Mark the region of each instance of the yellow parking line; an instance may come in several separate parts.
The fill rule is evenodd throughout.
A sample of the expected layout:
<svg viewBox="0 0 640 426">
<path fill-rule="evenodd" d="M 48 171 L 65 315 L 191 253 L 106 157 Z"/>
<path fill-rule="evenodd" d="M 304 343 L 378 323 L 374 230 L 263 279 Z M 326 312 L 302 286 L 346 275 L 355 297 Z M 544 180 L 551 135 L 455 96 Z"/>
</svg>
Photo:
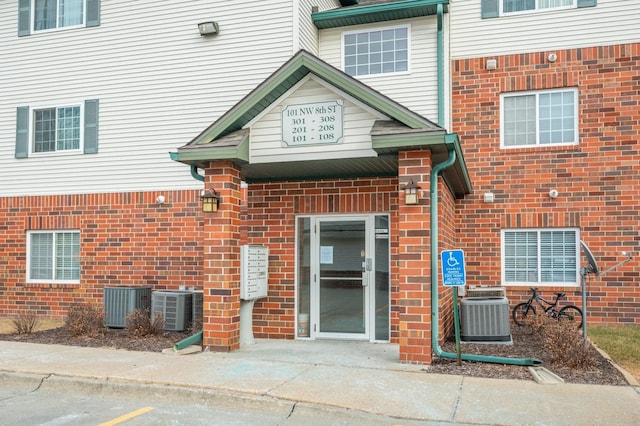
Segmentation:
<svg viewBox="0 0 640 426">
<path fill-rule="evenodd" d="M 98 426 L 111 426 L 119 424 L 138 416 L 146 413 L 154 409 L 154 407 L 145 407 L 131 412 L 109 421 L 101 424 Z"/>
</svg>

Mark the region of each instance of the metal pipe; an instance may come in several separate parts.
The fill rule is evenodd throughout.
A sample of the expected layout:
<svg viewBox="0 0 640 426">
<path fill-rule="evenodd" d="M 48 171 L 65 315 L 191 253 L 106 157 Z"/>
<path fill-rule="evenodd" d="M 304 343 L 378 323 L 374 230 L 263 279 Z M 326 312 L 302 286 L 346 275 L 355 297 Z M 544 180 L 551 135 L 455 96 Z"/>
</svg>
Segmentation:
<svg viewBox="0 0 640 426">
<path fill-rule="evenodd" d="M 205 181 L 205 177 L 199 174 L 198 175 L 197 169 L 198 169 L 196 165 L 191 165 L 190 169 L 192 177 L 197 180 L 200 181 L 204 182 Z"/>
<path fill-rule="evenodd" d="M 443 351 L 439 344 L 439 321 L 438 298 L 438 204 L 438 177 L 441 172 L 455 163 L 456 157 L 455 147 L 452 144 L 449 148 L 449 154 L 448 159 L 436 165 L 432 170 L 430 178 L 430 219 L 431 257 L 431 337 L 432 349 L 435 355 L 442 358 L 453 359 L 458 359 L 458 353 L 447 352 Z M 469 354 L 461 354 L 460 360 L 493 363 L 529 366 L 542 364 L 541 360 L 534 358 L 514 358 Z M 456 299 L 453 303 L 457 303 Z"/>
<path fill-rule="evenodd" d="M 201 329 L 201 331 L 178 342 L 174 345 L 173 349 L 176 351 L 183 349 L 189 346 L 199 342 L 202 341 L 203 336 L 203 332 Z"/>
</svg>

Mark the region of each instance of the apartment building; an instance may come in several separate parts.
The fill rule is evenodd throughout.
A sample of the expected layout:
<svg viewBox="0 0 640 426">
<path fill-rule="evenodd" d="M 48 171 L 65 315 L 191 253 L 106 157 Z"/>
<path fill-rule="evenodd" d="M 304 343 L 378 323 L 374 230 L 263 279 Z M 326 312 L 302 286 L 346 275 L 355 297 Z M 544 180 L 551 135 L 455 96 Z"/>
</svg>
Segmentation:
<svg viewBox="0 0 640 426">
<path fill-rule="evenodd" d="M 440 0 L 370 1 L 271 0 L 243 2 L 177 1 L 165 3 L 81 0 L 71 3 L 24 0 L 0 4 L 1 53 L 6 60 L 0 75 L 0 229 L 0 315 L 10 317 L 31 310 L 44 317 L 62 318 L 72 303 L 101 303 L 105 286 L 152 286 L 155 291 L 192 287 L 204 292 L 203 344 L 214 350 L 230 351 L 240 347 L 242 312 L 248 304 L 240 295 L 242 245 L 268 247 L 268 294 L 250 303 L 255 337 L 287 339 L 346 339 L 400 344 L 400 361 L 430 363 L 435 346 L 452 329 L 452 291 L 442 286 L 437 253 L 444 249 L 464 249 L 468 285 L 505 286 L 512 301 L 524 296 L 530 285 L 565 291 L 574 299 L 580 294 L 581 239 L 587 243 L 604 269 L 638 246 L 638 40 L 632 28 L 640 9 L 629 0 L 447 1 Z M 631 261 L 604 277 L 589 277 L 589 322 L 640 322 L 638 271 Z M 203 209 L 203 192 L 216 208 Z"/>
</svg>

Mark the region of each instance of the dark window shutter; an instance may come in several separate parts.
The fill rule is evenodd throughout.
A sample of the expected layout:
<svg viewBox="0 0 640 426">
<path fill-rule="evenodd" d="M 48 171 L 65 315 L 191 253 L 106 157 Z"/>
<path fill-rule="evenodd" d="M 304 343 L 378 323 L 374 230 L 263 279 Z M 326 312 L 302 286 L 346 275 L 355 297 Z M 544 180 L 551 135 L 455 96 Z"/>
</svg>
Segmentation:
<svg viewBox="0 0 640 426">
<path fill-rule="evenodd" d="M 580 8 L 588 7 L 592 7 L 596 6 L 597 2 L 597 0 L 578 0 L 577 3 L 577 7 Z"/>
<path fill-rule="evenodd" d="M 86 5 L 86 27 L 100 26 L 100 0 L 87 0 Z"/>
<path fill-rule="evenodd" d="M 481 0 L 481 16 L 483 19 L 490 18 L 494 18 L 499 16 L 499 0 Z"/>
<path fill-rule="evenodd" d="M 18 5 L 18 36 L 25 36 L 30 34 L 31 10 L 30 12 L 31 0 L 19 0 Z"/>
<path fill-rule="evenodd" d="M 16 117 L 16 135 L 15 158 L 28 158 L 29 134 L 29 106 L 26 107 L 18 107 Z"/>
<path fill-rule="evenodd" d="M 98 153 L 98 99 L 92 100 L 85 100 L 84 113 L 84 153 L 89 154 Z"/>
</svg>

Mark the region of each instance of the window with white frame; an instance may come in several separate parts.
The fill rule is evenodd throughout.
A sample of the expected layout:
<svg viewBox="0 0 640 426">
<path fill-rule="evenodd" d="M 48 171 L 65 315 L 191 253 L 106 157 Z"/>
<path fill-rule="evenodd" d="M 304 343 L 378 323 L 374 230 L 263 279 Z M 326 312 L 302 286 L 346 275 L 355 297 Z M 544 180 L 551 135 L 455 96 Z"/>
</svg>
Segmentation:
<svg viewBox="0 0 640 426">
<path fill-rule="evenodd" d="M 501 119 L 502 147 L 540 146 L 545 145 L 577 144 L 578 140 L 578 93 L 575 88 L 530 92 L 508 93 L 501 95 Z"/>
<path fill-rule="evenodd" d="M 504 285 L 578 285 L 579 269 L 579 245 L 578 229 L 515 229 L 502 231 L 502 279 Z"/>
<path fill-rule="evenodd" d="M 61 230 L 53 231 L 28 231 L 28 245 L 27 280 L 31 282 L 36 281 L 72 283 L 80 282 L 80 235 L 79 231 Z"/>
<path fill-rule="evenodd" d="M 84 24 L 85 14 L 85 0 L 33 0 L 33 4 L 32 8 L 33 14 L 33 27 L 35 31 L 59 28 L 73 26 L 79 26 Z"/>
<path fill-rule="evenodd" d="M 33 114 L 33 141 L 32 152 L 36 153 L 61 151 L 80 150 L 81 146 L 81 107 L 77 105 L 73 106 L 39 109 L 34 109 Z"/>
<path fill-rule="evenodd" d="M 502 13 L 506 14 L 510 13 L 526 11 L 541 10 L 560 8 L 572 8 L 576 7 L 576 0 L 502 0 L 501 4 L 502 8 Z"/>
<path fill-rule="evenodd" d="M 410 26 L 398 26 L 366 31 L 343 33 L 343 71 L 352 76 L 365 76 L 405 72 L 409 72 L 409 40 Z"/>
<path fill-rule="evenodd" d="M 45 155 L 53 153 L 86 154 L 98 154 L 98 137 L 99 99 L 88 99 L 80 102 L 65 102 L 60 106 L 53 105 L 19 106 L 16 110 L 16 133 L 15 158 L 26 158 L 32 155 Z"/>
</svg>

